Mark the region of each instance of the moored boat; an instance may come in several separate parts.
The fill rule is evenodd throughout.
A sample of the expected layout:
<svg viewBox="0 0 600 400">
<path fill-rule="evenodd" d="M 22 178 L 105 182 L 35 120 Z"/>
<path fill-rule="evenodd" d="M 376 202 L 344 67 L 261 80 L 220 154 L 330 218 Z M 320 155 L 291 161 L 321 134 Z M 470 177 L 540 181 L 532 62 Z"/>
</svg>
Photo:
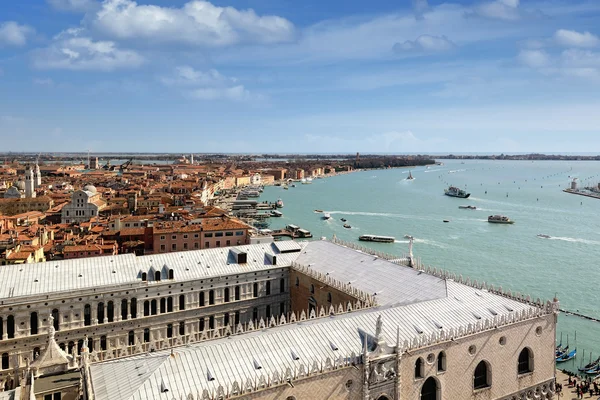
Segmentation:
<svg viewBox="0 0 600 400">
<path fill-rule="evenodd" d="M 283 216 L 283 212 L 282 214 L 281 212 L 276 210 L 272 210 L 270 213 L 270 216 L 273 217 L 281 217 Z"/>
<path fill-rule="evenodd" d="M 489 223 L 506 224 L 512 224 L 515 222 L 506 216 L 502 215 L 491 215 L 487 218 Z"/>
<path fill-rule="evenodd" d="M 444 191 L 444 194 L 451 197 L 466 198 L 467 198 L 471 195 L 465 191 L 454 186 L 450 186 L 449 188 Z"/>
<path fill-rule="evenodd" d="M 393 237 L 385 236 L 373 235 L 367 234 L 369 235 L 361 235 L 359 238 L 360 241 L 383 242 L 381 243 L 391 243 L 395 242 L 395 238 Z"/>
<path fill-rule="evenodd" d="M 279 208 L 283 208 L 284 206 L 284 204 L 281 198 L 279 198 L 276 202 L 276 207 Z"/>
<path fill-rule="evenodd" d="M 557 363 L 561 362 L 565 362 L 575 358 L 577 353 L 577 349 L 575 347 L 575 349 L 569 352 L 556 357 L 556 361 Z"/>
</svg>

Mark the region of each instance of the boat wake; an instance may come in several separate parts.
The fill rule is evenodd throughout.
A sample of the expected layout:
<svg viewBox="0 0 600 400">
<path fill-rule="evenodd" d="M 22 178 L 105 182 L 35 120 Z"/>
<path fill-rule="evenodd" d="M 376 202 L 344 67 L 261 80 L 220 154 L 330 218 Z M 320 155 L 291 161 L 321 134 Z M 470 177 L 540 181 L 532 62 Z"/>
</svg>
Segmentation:
<svg viewBox="0 0 600 400">
<path fill-rule="evenodd" d="M 592 240 L 578 238 L 564 237 L 550 237 L 549 240 L 558 240 L 570 242 L 579 243 L 589 244 L 596 245 L 600 245 L 600 241 L 596 241 Z"/>
<path fill-rule="evenodd" d="M 439 171 L 443 171 L 445 169 L 430 169 L 423 171 L 426 173 Z"/>
<path fill-rule="evenodd" d="M 367 212 L 353 211 L 343 211 L 337 210 L 339 211 L 329 211 L 329 214 L 333 215 L 334 214 L 357 215 L 361 216 L 384 217 L 392 217 L 406 219 L 429 220 L 434 220 L 434 218 L 429 217 L 425 217 L 413 215 L 409 215 L 390 213 Z"/>
<path fill-rule="evenodd" d="M 428 245 L 444 249 L 449 248 L 445 245 L 431 240 L 415 238 L 413 241 L 415 243 Z M 410 242 L 407 240 L 395 240 L 394 243 L 404 244 L 408 244 Z"/>
</svg>

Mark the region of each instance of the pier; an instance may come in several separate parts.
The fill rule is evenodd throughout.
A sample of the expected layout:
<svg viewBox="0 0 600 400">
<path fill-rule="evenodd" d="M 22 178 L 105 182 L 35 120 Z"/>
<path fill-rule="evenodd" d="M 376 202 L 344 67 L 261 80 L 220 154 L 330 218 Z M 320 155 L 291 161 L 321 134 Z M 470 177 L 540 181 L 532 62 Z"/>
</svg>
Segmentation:
<svg viewBox="0 0 600 400">
<path fill-rule="evenodd" d="M 564 189 L 563 192 L 573 194 L 599 199 L 600 199 L 600 193 L 583 192 L 583 191 L 568 189 Z"/>
</svg>

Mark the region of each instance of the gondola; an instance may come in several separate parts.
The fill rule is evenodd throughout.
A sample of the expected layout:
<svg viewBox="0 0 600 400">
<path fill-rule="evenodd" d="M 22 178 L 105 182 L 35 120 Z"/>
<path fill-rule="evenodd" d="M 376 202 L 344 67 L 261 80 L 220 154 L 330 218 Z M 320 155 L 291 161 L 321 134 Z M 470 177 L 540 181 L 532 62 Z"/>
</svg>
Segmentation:
<svg viewBox="0 0 600 400">
<path fill-rule="evenodd" d="M 556 363 L 565 362 L 575 358 L 576 357 L 577 349 L 575 349 L 566 354 L 562 354 L 561 356 L 556 357 Z"/>
<path fill-rule="evenodd" d="M 586 371 L 592 370 L 594 370 L 597 371 L 593 373 L 596 373 L 600 372 L 599 368 L 600 358 L 599 356 L 595 361 L 591 362 L 588 364 L 582 367 L 578 368 L 578 370 L 587 373 L 591 373 Z"/>
</svg>

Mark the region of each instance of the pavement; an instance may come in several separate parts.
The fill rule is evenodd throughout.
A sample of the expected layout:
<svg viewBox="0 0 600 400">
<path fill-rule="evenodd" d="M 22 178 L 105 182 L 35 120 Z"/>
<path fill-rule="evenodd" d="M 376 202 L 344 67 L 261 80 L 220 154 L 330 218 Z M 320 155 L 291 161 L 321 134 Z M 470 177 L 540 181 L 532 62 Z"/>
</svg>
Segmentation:
<svg viewBox="0 0 600 400">
<path fill-rule="evenodd" d="M 557 393 L 556 398 L 562 400 L 578 400 L 578 398 L 574 387 L 568 387 L 568 375 L 557 369 L 556 372 L 556 383 L 559 383 L 563 385 L 562 393 Z M 596 395 L 590 397 L 589 394 L 585 394 L 583 399 L 589 399 L 600 400 L 600 397 Z M 578 382 L 581 379 L 577 378 Z"/>
</svg>

